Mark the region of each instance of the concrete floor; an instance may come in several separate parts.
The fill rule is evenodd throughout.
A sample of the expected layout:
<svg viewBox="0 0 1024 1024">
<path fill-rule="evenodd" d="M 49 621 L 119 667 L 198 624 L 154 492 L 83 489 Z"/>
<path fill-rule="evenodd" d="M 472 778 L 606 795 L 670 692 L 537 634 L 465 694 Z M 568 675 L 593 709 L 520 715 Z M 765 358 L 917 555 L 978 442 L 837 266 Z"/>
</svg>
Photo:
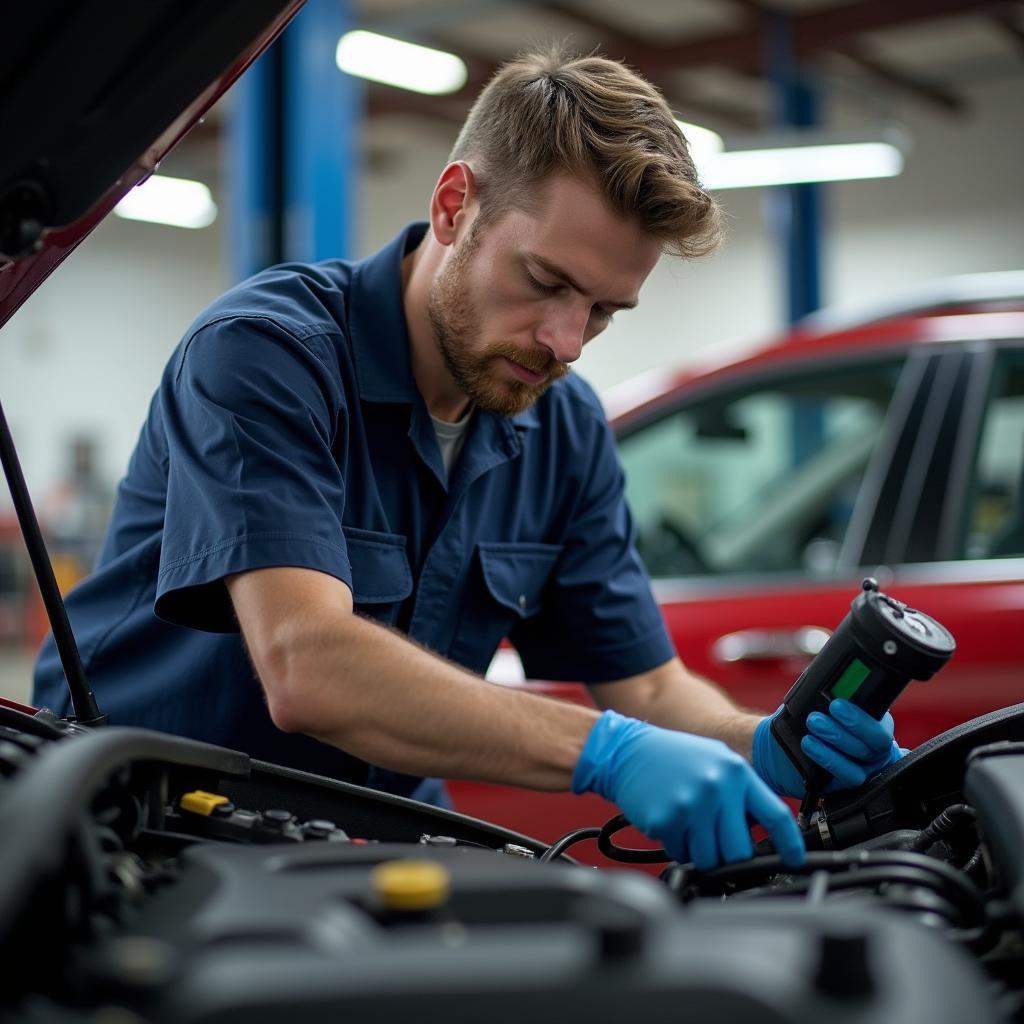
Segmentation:
<svg viewBox="0 0 1024 1024">
<path fill-rule="evenodd" d="M 34 658 L 34 652 L 19 648 L 0 647 L 0 695 L 23 703 L 28 703 L 31 690 L 31 675 Z"/>
</svg>

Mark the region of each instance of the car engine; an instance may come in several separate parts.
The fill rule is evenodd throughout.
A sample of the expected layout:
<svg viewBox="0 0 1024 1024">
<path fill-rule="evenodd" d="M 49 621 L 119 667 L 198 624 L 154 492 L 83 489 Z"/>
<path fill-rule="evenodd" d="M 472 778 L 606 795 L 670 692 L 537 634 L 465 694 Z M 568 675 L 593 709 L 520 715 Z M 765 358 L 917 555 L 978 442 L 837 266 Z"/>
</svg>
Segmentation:
<svg viewBox="0 0 1024 1024">
<path fill-rule="evenodd" d="M 784 868 L 764 839 L 753 859 L 700 874 L 690 865 L 667 864 L 660 877 L 580 867 L 565 852 L 576 840 L 595 835 L 611 860 L 653 860 L 658 852 L 622 849 L 613 842 L 622 818 L 548 845 L 462 815 L 249 759 L 243 754 L 145 730 L 111 727 L 90 730 L 49 717 L 0 707 L 0 938 L 4 979 L 0 1015 L 8 1021 L 185 1024 L 339 1019 L 479 1021 L 609 1021 L 632 1017 L 804 1024 L 826 1016 L 843 1021 L 1012 1022 L 1024 1019 L 1024 704 L 967 723 L 924 744 L 860 790 L 833 795 L 807 829 L 808 863 L 798 872 Z"/>
</svg>

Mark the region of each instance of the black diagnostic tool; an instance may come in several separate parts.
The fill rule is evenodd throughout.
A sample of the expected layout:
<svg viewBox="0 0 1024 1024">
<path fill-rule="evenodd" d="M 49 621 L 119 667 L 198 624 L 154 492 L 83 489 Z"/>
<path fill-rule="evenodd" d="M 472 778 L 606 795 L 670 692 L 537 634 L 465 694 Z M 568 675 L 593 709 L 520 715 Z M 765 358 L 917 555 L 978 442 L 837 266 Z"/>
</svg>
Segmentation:
<svg viewBox="0 0 1024 1024">
<path fill-rule="evenodd" d="M 831 700 L 841 697 L 860 707 L 877 720 L 881 718 L 911 680 L 927 680 L 945 665 L 956 649 L 954 638 L 938 621 L 879 591 L 877 581 L 868 577 L 863 583 L 863 591 L 851 603 L 851 610 L 786 695 L 781 712 L 771 721 L 772 733 L 807 782 L 803 813 L 814 806 L 830 776 L 805 755 L 799 743 L 807 732 L 806 719 L 813 710 L 827 713 Z"/>
</svg>

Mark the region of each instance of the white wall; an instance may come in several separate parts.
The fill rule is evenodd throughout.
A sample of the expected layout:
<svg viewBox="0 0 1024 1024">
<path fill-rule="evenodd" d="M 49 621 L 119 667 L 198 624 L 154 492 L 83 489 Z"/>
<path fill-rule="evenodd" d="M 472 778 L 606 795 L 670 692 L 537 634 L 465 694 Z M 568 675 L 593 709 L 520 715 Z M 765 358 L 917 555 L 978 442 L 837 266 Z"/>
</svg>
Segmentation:
<svg viewBox="0 0 1024 1024">
<path fill-rule="evenodd" d="M 194 231 L 130 222 L 111 216 L 81 245 L 14 316 L 0 333 L 0 394 L 31 492 L 38 502 L 64 470 L 66 441 L 77 433 L 95 437 L 102 455 L 101 472 L 113 482 L 122 474 L 167 357 L 198 310 L 228 285 L 217 229 Z M 0 506 L 10 500 L 5 487 L 0 485 Z"/>
<path fill-rule="evenodd" d="M 1024 76 L 1020 73 L 958 88 L 970 105 L 962 118 L 941 112 L 909 97 L 897 102 L 891 113 L 909 132 L 913 146 L 903 174 L 895 179 L 840 183 L 823 188 L 822 294 L 825 304 L 857 305 L 895 295 L 909 285 L 948 275 L 1024 267 Z M 638 309 L 625 313 L 584 354 L 578 367 L 601 391 L 650 367 L 675 363 L 702 348 L 770 334 L 785 324 L 784 278 L 775 237 L 766 226 L 764 193 L 756 189 L 719 192 L 726 215 L 727 239 L 717 255 L 687 266 L 665 259 L 646 284 Z M 407 220 L 420 216 L 451 139 L 447 137 L 431 142 L 410 126 L 409 159 L 363 183 L 363 252 L 386 241 Z M 838 130 L 863 130 L 872 124 L 859 105 L 839 99 L 832 102 L 827 121 Z"/>
<path fill-rule="evenodd" d="M 972 107 L 965 117 L 957 118 L 907 103 L 903 107 L 914 144 L 904 174 L 889 181 L 835 186 L 830 201 L 833 233 L 826 259 L 826 293 L 831 301 L 845 303 L 898 294 L 902 287 L 946 274 L 1024 268 L 1024 73 L 998 78 L 963 91 Z"/>
<path fill-rule="evenodd" d="M 109 219 L 7 325 L 0 340 L 0 389 L 33 492 L 41 495 L 60 470 L 60 448 L 69 435 L 83 430 L 102 441 L 105 473 L 115 478 L 123 469 L 164 361 L 195 313 L 228 283 L 222 240 L 217 228 L 193 232 Z M 937 114 L 909 100 L 900 112 L 916 143 L 904 174 L 895 180 L 832 185 L 827 193 L 823 291 L 830 302 L 857 303 L 897 293 L 902 286 L 941 275 L 1024 267 L 1024 140 L 1020 112 L 1024 107 L 1024 74 L 966 88 L 973 110 L 965 120 Z M 649 367 L 677 362 L 701 348 L 772 331 L 783 322 L 782 282 L 772 237 L 764 226 L 759 192 L 721 192 L 730 231 L 721 253 L 697 265 L 662 263 L 648 282 L 639 308 L 623 315 L 585 354 L 580 369 L 601 390 Z M 407 220 L 421 216 L 451 139 L 407 123 L 399 126 L 406 157 L 380 166 L 362 182 L 359 204 L 361 254 L 388 240 Z M 837 103 L 832 122 L 855 125 L 857 116 Z"/>
</svg>

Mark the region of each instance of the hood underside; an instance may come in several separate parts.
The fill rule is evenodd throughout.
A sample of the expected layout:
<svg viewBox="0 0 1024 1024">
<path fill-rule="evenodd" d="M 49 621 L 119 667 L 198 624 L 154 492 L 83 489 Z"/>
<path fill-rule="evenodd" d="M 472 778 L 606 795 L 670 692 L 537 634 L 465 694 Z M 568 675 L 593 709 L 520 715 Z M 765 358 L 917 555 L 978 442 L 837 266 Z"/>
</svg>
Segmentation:
<svg viewBox="0 0 1024 1024">
<path fill-rule="evenodd" d="M 274 40 L 304 0 L 114 0 L 42 0 L 36 3 L 9 5 L 0 19 L 0 252 L 0 322 L 1 326 L 57 265 L 85 237 L 127 191 L 151 173 L 164 156 L 241 73 Z"/>
</svg>

